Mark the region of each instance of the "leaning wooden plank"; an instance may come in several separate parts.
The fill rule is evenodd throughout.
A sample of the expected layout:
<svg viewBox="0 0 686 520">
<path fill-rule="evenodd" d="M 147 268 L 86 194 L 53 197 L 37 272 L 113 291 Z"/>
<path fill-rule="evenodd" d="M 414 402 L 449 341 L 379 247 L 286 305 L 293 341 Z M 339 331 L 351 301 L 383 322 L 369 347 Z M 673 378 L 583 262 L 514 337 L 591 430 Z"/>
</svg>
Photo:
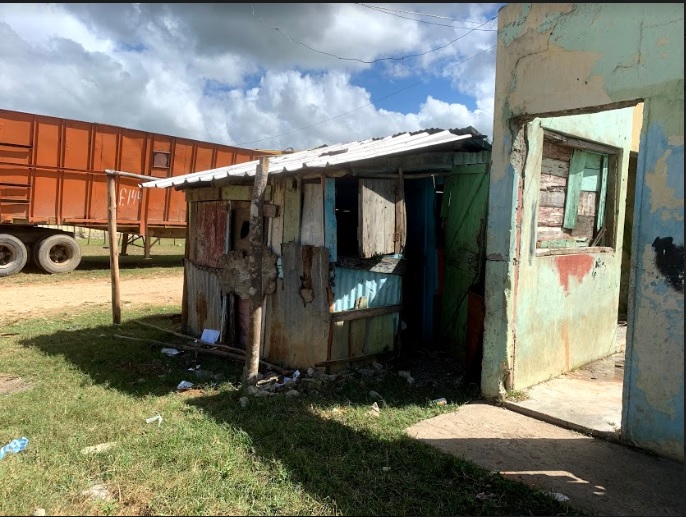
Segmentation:
<svg viewBox="0 0 686 520">
<path fill-rule="evenodd" d="M 201 340 L 192 336 L 187 335 L 173 331 L 160 327 L 137 320 L 133 320 L 135 323 L 162 331 L 173 335 L 182 338 L 192 340 L 199 343 L 199 344 L 214 347 L 220 346 L 225 349 L 231 351 L 242 354 L 244 354 L 244 351 L 227 345 L 208 343 Z"/>
<path fill-rule="evenodd" d="M 178 345 L 160 341 L 121 335 L 112 335 L 116 338 L 149 343 L 163 346 L 173 348 L 180 351 L 190 351 L 208 354 L 240 361 L 245 361 L 245 356 L 244 355 L 228 352 L 222 348 L 207 348 L 190 345 Z M 262 361 L 259 362 L 266 368 L 284 374 L 290 374 L 292 371 L 276 365 Z M 211 345 L 214 347 L 226 347 L 219 345 Z"/>
<path fill-rule="evenodd" d="M 388 314 L 401 311 L 403 309 L 403 305 L 399 304 L 400 305 L 392 305 L 342 311 L 331 314 L 331 319 L 333 322 L 342 321 L 355 320 Z"/>
</svg>

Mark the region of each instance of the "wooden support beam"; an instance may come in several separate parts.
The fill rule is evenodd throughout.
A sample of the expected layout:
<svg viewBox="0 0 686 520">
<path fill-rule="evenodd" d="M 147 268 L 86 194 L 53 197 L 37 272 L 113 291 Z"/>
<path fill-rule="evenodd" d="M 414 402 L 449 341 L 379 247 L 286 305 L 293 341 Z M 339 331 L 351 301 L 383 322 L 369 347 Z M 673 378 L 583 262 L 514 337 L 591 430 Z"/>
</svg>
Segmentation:
<svg viewBox="0 0 686 520">
<path fill-rule="evenodd" d="M 107 179 L 108 217 L 109 251 L 110 255 L 111 287 L 113 324 L 121 324 L 121 309 L 120 296 L 119 273 L 119 266 L 117 246 L 117 209 L 116 186 L 116 179 L 114 174 L 108 173 Z"/>
<path fill-rule="evenodd" d="M 250 211 L 249 231 L 250 247 L 250 255 L 248 259 L 248 269 L 250 277 L 251 293 L 249 300 L 250 304 L 250 319 L 245 358 L 245 364 L 242 381 L 243 391 L 249 386 L 255 386 L 257 382 L 259 369 L 260 343 L 262 323 L 264 294 L 262 287 L 263 224 L 262 210 L 268 178 L 269 164 L 269 157 L 260 157 L 254 181 Z"/>
</svg>

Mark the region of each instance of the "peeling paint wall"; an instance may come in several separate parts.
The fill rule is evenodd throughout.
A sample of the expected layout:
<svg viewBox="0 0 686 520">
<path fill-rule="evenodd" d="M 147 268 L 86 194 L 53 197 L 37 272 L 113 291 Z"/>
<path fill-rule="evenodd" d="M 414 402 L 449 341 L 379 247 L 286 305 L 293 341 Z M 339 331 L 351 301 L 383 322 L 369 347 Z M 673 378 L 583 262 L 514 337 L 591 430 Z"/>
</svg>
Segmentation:
<svg viewBox="0 0 686 520">
<path fill-rule="evenodd" d="M 622 434 L 626 440 L 678 460 L 684 457 L 683 344 L 683 179 L 684 47 L 683 4 L 507 4 L 499 13 L 493 157 L 487 235 L 486 321 L 481 392 L 492 397 L 515 384 L 522 368 L 514 362 L 522 345 L 520 334 L 531 310 L 545 302 L 524 296 L 532 292 L 525 237 L 526 187 L 525 159 L 530 152 L 525 136 L 525 126 L 538 118 L 596 112 L 635 106 L 640 100 L 644 102 L 637 173 L 632 258 Z M 568 288 L 575 289 L 581 265 L 569 268 Z M 539 270 L 546 284 L 555 283 L 551 265 L 550 270 Z M 561 321 L 554 334 L 565 334 Z M 610 306 L 609 300 L 592 305 Z"/>
<path fill-rule="evenodd" d="M 595 114 L 536 119 L 526 127 L 527 153 L 521 202 L 521 221 L 518 233 L 520 242 L 515 305 L 516 311 L 514 353 L 511 378 L 512 389 L 525 388 L 615 352 L 615 335 L 618 307 L 625 194 L 632 129 L 632 109 L 628 108 Z M 618 201 L 611 240 L 617 246 L 612 250 L 588 253 L 582 248 L 577 249 L 578 253 L 547 256 L 537 255 L 536 240 L 543 137 L 543 128 L 612 146 L 619 150 L 616 169 L 617 187 L 610 196 Z"/>
</svg>

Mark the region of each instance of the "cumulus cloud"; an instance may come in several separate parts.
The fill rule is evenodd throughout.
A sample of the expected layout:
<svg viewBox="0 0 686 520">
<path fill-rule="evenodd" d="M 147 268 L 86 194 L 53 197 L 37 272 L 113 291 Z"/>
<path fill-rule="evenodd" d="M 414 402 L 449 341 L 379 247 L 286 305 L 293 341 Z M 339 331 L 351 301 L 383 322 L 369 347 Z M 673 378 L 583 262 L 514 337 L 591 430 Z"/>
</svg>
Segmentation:
<svg viewBox="0 0 686 520">
<path fill-rule="evenodd" d="M 0 99 L 4 99 L 2 108 L 116 125 L 196 139 L 259 148 L 304 148 L 428 128 L 474 127 L 490 136 L 493 113 L 495 50 L 485 51 L 495 44 L 495 22 L 469 32 L 495 15 L 497 4 L 384 4 L 385 12 L 355 4 L 245 4 L 82 4 L 0 4 Z M 406 105 L 389 96 L 380 109 L 376 99 L 392 93 L 397 79 L 416 83 L 415 105 Z M 358 74 L 374 75 L 379 91 L 361 85 Z M 435 77 L 449 81 L 453 92 L 437 91 L 433 85 Z M 339 58 L 354 58 L 364 61 L 382 60 L 372 64 Z M 434 17 L 421 17 L 411 12 L 433 13 Z"/>
</svg>

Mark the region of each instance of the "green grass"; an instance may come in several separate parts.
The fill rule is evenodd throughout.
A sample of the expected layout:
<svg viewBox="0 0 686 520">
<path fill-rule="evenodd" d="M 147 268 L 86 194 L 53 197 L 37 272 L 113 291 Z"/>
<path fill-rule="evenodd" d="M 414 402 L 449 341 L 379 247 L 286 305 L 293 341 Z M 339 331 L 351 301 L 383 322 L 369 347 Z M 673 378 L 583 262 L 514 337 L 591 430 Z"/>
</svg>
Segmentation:
<svg viewBox="0 0 686 520">
<path fill-rule="evenodd" d="M 120 279 L 137 278 L 152 278 L 169 275 L 181 275 L 183 271 L 183 263 L 185 239 L 162 239 L 151 248 L 151 259 L 145 259 L 142 247 L 129 245 L 127 256 L 119 256 Z M 81 249 L 82 257 L 80 265 L 73 272 L 58 274 L 47 274 L 30 263 L 25 267 L 23 271 L 6 279 L 6 283 L 21 284 L 51 283 L 67 280 L 73 281 L 91 279 L 110 278 L 110 263 L 108 243 L 101 238 L 97 239 L 93 238 L 89 239 L 76 239 Z"/>
<path fill-rule="evenodd" d="M 113 338 L 113 333 L 172 342 L 175 337 L 128 321 L 120 326 L 110 325 L 110 312 L 90 312 L 75 316 L 63 314 L 4 327 L 0 342 L 0 373 L 19 375 L 34 386 L 30 389 L 0 397 L 0 445 L 25 435 L 30 441 L 25 451 L 0 459 L 0 515 L 28 516 L 38 507 L 55 516 L 130 515 L 203 516 L 255 515 L 304 516 L 548 516 L 577 514 L 567 506 L 520 483 L 510 481 L 408 437 L 403 430 L 417 421 L 455 410 L 471 396 L 458 394 L 446 395 L 450 404 L 444 408 L 426 405 L 434 396 L 429 389 L 410 387 L 395 372 L 378 381 L 351 377 L 342 387 L 296 397 L 251 397 L 246 409 L 239 404 L 241 363 L 187 354 L 171 358 L 160 353 L 160 347 Z M 172 307 L 156 307 L 128 313 L 125 319 L 142 319 L 170 329 L 178 329 L 178 322 L 162 314 L 178 311 Z M 100 482 L 114 495 L 111 502 L 86 497 L 81 492 Z M 197 364 L 222 376 L 219 381 L 203 382 L 186 369 Z M 384 397 L 379 418 L 369 416 L 372 388 Z M 82 448 L 106 442 L 118 443 L 107 452 L 81 455 Z M 195 382 L 197 387 L 181 394 L 175 387 L 183 379 Z M 159 412 L 164 419 L 160 426 L 144 422 Z M 490 501 L 475 498 L 480 492 L 494 494 Z"/>
</svg>

